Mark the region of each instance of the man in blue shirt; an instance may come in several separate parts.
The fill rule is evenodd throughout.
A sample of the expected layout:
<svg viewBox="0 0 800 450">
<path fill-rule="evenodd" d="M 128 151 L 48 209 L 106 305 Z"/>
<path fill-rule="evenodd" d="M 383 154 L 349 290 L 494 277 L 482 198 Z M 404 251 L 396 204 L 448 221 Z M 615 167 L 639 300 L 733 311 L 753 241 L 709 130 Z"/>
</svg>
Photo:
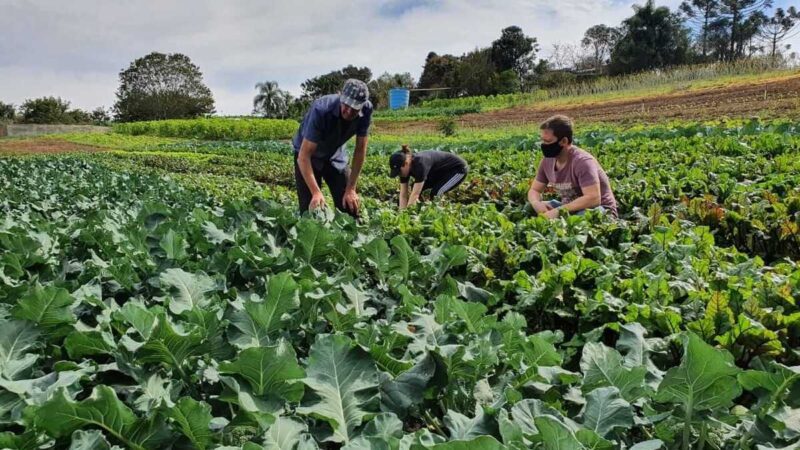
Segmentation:
<svg viewBox="0 0 800 450">
<path fill-rule="evenodd" d="M 351 79 L 345 82 L 341 94 L 326 95 L 314 101 L 305 116 L 293 141 L 295 156 L 295 174 L 299 203 L 301 212 L 326 206 L 324 197 L 320 188 L 322 180 L 328 185 L 336 208 L 357 217 L 360 206 L 360 200 L 356 190 L 357 181 L 366 156 L 369 129 L 373 107 L 370 101 L 367 85 L 363 81 Z M 356 141 L 352 169 L 348 168 L 348 158 L 345 150 L 346 142 L 355 135 Z"/>
</svg>

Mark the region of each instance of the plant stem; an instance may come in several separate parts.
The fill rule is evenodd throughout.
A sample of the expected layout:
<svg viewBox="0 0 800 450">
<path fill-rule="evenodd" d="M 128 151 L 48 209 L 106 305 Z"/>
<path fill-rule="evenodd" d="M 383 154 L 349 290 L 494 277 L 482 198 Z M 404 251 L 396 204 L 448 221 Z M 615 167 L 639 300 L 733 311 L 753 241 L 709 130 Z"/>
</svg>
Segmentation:
<svg viewBox="0 0 800 450">
<path fill-rule="evenodd" d="M 706 426 L 706 422 L 701 423 L 701 430 L 700 437 L 698 445 L 698 450 L 703 450 L 705 445 L 707 430 Z"/>
<path fill-rule="evenodd" d="M 683 442 L 683 450 L 691 450 L 691 428 L 692 414 L 693 402 L 690 394 L 689 400 L 685 406 L 686 410 L 684 419 Z"/>
<path fill-rule="evenodd" d="M 423 415 L 426 421 L 430 425 L 437 431 L 437 433 L 443 436 L 447 436 L 443 429 L 439 426 L 438 421 L 437 419 L 431 416 L 429 411 L 424 411 Z"/>
</svg>

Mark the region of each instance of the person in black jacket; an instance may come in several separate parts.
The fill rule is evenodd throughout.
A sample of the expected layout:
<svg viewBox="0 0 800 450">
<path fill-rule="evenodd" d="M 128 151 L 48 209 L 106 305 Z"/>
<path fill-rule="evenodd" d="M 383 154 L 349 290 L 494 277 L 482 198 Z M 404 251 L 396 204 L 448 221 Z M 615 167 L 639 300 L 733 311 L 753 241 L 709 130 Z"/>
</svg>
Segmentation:
<svg viewBox="0 0 800 450">
<path fill-rule="evenodd" d="M 441 196 L 457 187 L 465 178 L 468 172 L 468 164 L 460 157 L 451 153 L 439 151 L 424 151 L 415 153 L 410 150 L 407 145 L 403 145 L 401 150 L 391 155 L 389 160 L 390 170 L 390 177 L 400 177 L 400 193 L 399 208 L 403 209 L 416 203 L 423 191 L 430 190 L 433 197 Z M 408 184 L 411 177 L 415 178 L 413 188 L 409 191 Z"/>
</svg>

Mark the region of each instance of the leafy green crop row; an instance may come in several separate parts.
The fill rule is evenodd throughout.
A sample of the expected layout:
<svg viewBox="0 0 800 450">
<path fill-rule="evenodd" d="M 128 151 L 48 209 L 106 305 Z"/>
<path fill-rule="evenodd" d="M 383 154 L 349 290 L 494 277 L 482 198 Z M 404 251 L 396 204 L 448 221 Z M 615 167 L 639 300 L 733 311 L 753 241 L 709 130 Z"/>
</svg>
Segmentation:
<svg viewBox="0 0 800 450">
<path fill-rule="evenodd" d="M 400 214 L 376 202 L 359 226 L 345 215 L 299 219 L 291 207 L 265 201 L 222 201 L 148 170 L 108 170 L 108 163 L 124 152 L 95 164 L 90 158 L 0 159 L 0 428 L 0 448 L 174 448 L 454 450 L 725 448 L 779 448 L 793 445 L 800 433 L 795 419 L 800 411 L 800 308 L 800 269 L 789 259 L 772 264 L 717 245 L 710 229 L 656 210 L 617 223 L 595 214 L 552 222 L 488 202 L 427 206 Z M 245 160 L 231 154 L 176 158 L 218 167 Z M 792 152 L 753 137 L 763 158 Z M 499 157 L 485 158 L 495 175 L 519 164 Z M 722 157 L 747 154 L 724 138 L 715 144 Z M 365 197 L 376 194 L 378 177 L 363 187 Z M 768 161 L 756 155 L 747 170 Z M 656 145 L 648 157 L 665 152 Z M 642 151 L 644 143 L 627 142 Z"/>
<path fill-rule="evenodd" d="M 623 218 L 632 219 L 652 213 L 684 218 L 711 227 L 720 245 L 731 245 L 771 261 L 787 256 L 800 259 L 800 145 L 795 124 L 788 122 L 761 123 L 752 121 L 717 126 L 698 124 L 625 130 L 587 129 L 578 136 L 578 143 L 596 155 L 610 176 Z M 240 179 L 245 178 L 266 184 L 270 190 L 289 191 L 295 186 L 290 144 L 279 142 L 212 142 L 180 141 L 148 146 L 133 145 L 133 152 L 118 152 L 102 158 L 116 162 L 131 161 L 136 164 L 182 174 L 210 174 Z M 497 136 L 491 133 L 484 136 L 471 136 L 439 141 L 427 136 L 412 137 L 411 141 L 418 150 L 436 148 L 460 153 L 472 167 L 468 182 L 447 197 L 460 203 L 490 202 L 500 210 L 521 211 L 526 201 L 526 192 L 540 155 L 533 151 L 538 139 L 526 135 Z M 398 149 L 399 138 L 380 136 L 374 139 L 360 185 L 364 197 L 386 202 L 396 199 L 397 183 L 388 178 L 385 155 Z"/>
<path fill-rule="evenodd" d="M 166 137 L 177 137 L 210 140 L 262 140 L 289 139 L 297 131 L 298 123 L 293 120 L 267 119 L 233 119 L 211 118 L 209 119 L 177 120 L 170 120 L 139 122 L 123 123 L 114 125 L 114 132 L 132 135 L 148 135 Z"/>
</svg>

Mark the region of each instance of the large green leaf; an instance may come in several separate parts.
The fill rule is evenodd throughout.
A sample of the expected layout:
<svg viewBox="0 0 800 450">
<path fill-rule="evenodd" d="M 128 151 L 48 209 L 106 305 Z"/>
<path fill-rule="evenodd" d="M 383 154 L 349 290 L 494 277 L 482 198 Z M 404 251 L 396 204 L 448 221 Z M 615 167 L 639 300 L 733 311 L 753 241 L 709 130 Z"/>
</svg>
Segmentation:
<svg viewBox="0 0 800 450">
<path fill-rule="evenodd" d="M 558 352 L 553 344 L 549 342 L 541 336 L 531 336 L 520 344 L 520 348 L 525 364 L 531 367 L 538 367 L 559 366 L 562 362 L 562 357 Z"/>
<path fill-rule="evenodd" d="M 370 263 L 381 277 L 385 277 L 389 270 L 389 260 L 391 253 L 389 246 L 383 238 L 376 238 L 366 244 L 364 248 L 366 261 Z"/>
<path fill-rule="evenodd" d="M 194 447 L 203 450 L 209 447 L 213 441 L 213 434 L 210 428 L 210 423 L 212 418 L 210 406 L 203 402 L 199 402 L 189 397 L 182 397 L 173 408 L 168 409 L 166 415 L 170 418 L 177 424 L 177 428 L 187 437 Z"/>
<path fill-rule="evenodd" d="M 431 446 L 426 446 L 419 444 L 413 444 L 409 450 L 506 450 L 505 446 L 499 442 L 493 437 L 487 436 L 483 436 L 467 441 L 454 441 L 438 444 Z"/>
<path fill-rule="evenodd" d="M 157 322 L 157 315 L 145 305 L 141 303 L 137 303 L 133 301 L 129 301 L 118 310 L 114 312 L 114 316 L 120 318 L 117 320 L 123 320 L 132 326 L 145 340 L 149 338 Z"/>
<path fill-rule="evenodd" d="M 345 445 L 341 450 L 398 450 L 400 445 L 400 440 L 403 436 L 403 423 L 399 420 L 397 416 L 391 413 L 381 413 L 366 424 L 360 436 Z"/>
<path fill-rule="evenodd" d="M 634 423 L 633 409 L 629 403 L 621 398 L 619 391 L 615 386 L 607 387 L 597 388 L 586 395 L 586 406 L 583 414 L 584 422 L 584 426 L 594 431 L 599 435 L 604 437 L 610 433 L 613 429 L 620 428 L 626 430 L 632 427 Z"/>
<path fill-rule="evenodd" d="M 460 266 L 466 263 L 468 254 L 465 246 L 459 245 L 446 245 L 436 253 L 434 264 L 437 274 L 437 278 L 441 279 L 451 268 Z"/>
<path fill-rule="evenodd" d="M 198 353 L 201 348 L 203 338 L 200 334 L 194 331 L 187 333 L 181 333 L 176 331 L 166 315 L 162 313 L 158 318 L 150 337 L 137 351 L 137 358 L 143 363 L 161 363 L 180 370 L 183 365 L 187 363 L 187 358 Z"/>
<path fill-rule="evenodd" d="M 140 395 L 138 395 L 133 403 L 136 410 L 147 413 L 163 405 L 172 408 L 174 405 L 173 399 L 176 395 L 180 387 L 177 380 L 166 379 L 157 373 L 149 375 L 146 382 L 140 384 Z"/>
<path fill-rule="evenodd" d="M 244 309 L 234 312 L 231 317 L 231 323 L 238 331 L 231 334 L 231 341 L 240 348 L 255 346 L 267 345 L 278 333 L 284 329 L 289 321 L 283 316 L 299 309 L 299 292 L 297 284 L 289 273 L 281 273 L 270 278 L 267 284 L 266 297 L 262 300 L 256 296 L 252 296 L 244 300 Z"/>
<path fill-rule="evenodd" d="M 543 448 L 547 450 L 586 450 L 577 438 L 574 432 L 554 416 L 544 415 L 534 418 L 535 425 L 540 432 L 543 443 Z"/>
<path fill-rule="evenodd" d="M 394 254 L 390 257 L 389 264 L 389 269 L 392 274 L 398 276 L 402 281 L 407 281 L 420 264 L 418 255 L 413 250 L 403 236 L 397 235 L 390 241 Z"/>
<path fill-rule="evenodd" d="M 273 423 L 277 415 L 282 412 L 283 404 L 273 401 L 266 400 L 254 395 L 248 386 L 242 385 L 233 377 L 221 376 L 220 379 L 224 388 L 218 399 L 239 406 L 242 411 L 247 413 L 255 418 L 261 425 L 265 427 Z"/>
<path fill-rule="evenodd" d="M 528 439 L 540 433 L 539 430 L 536 428 L 534 418 L 545 415 L 550 415 L 557 417 L 559 412 L 538 399 L 524 399 L 513 406 L 511 410 L 511 414 L 513 422 Z"/>
<path fill-rule="evenodd" d="M 744 389 L 752 391 L 762 389 L 768 393 L 777 400 L 800 380 L 800 367 L 788 367 L 779 363 L 774 362 L 770 364 L 770 371 L 754 370 L 748 370 L 741 372 L 738 376 L 738 380 Z"/>
<path fill-rule="evenodd" d="M 584 345 L 580 366 L 584 374 L 583 391 L 589 392 L 599 387 L 612 386 L 616 387 L 624 399 L 631 402 L 636 400 L 644 394 L 644 383 L 646 368 L 642 366 L 626 368 L 622 357 L 616 350 L 599 343 L 588 343 Z"/>
<path fill-rule="evenodd" d="M 89 398 L 80 402 L 74 402 L 68 398 L 65 390 L 61 390 L 49 401 L 44 404 L 35 411 L 36 425 L 52 436 L 57 437 L 67 436 L 76 430 L 86 427 L 99 427 L 129 447 L 135 449 L 144 449 L 140 442 L 132 441 L 132 435 L 137 419 L 133 412 L 119 400 L 111 388 L 102 385 L 96 387 Z"/>
<path fill-rule="evenodd" d="M 492 315 L 487 315 L 487 307 L 478 303 L 463 301 L 454 297 L 446 296 L 440 296 L 435 303 L 435 317 L 437 322 L 442 323 L 447 323 L 454 319 L 463 321 L 467 329 L 471 333 L 481 333 L 496 322 L 496 316 Z"/>
<path fill-rule="evenodd" d="M 659 450 L 664 446 L 664 442 L 658 439 L 653 439 L 655 440 L 650 440 L 638 443 L 632 446 L 630 450 Z"/>
<path fill-rule="evenodd" d="M 240 352 L 236 360 L 228 363 L 222 363 L 219 370 L 223 373 L 238 374 L 249 383 L 255 395 L 268 397 L 272 399 L 283 399 L 293 402 L 299 402 L 303 394 L 303 384 L 298 382 L 305 374 L 302 368 L 298 365 L 294 351 L 291 345 L 285 341 L 281 341 L 273 346 L 248 348 Z"/>
<path fill-rule="evenodd" d="M 382 409 L 396 413 L 400 418 L 404 418 L 409 414 L 409 409 L 421 403 L 426 389 L 433 379 L 437 369 L 437 365 L 433 353 L 429 353 L 410 369 L 400 374 L 394 380 L 384 383 L 381 387 L 381 397 Z"/>
<path fill-rule="evenodd" d="M 300 443 L 303 437 L 307 432 L 307 425 L 301 421 L 293 418 L 285 417 L 278 417 L 274 423 L 268 429 L 264 437 L 264 450 L 295 450 Z"/>
<path fill-rule="evenodd" d="M 496 431 L 496 427 L 491 419 L 484 414 L 482 410 L 472 419 L 454 410 L 448 410 L 444 417 L 444 423 L 448 430 L 452 440 L 468 440 L 486 435 L 491 435 Z"/>
<path fill-rule="evenodd" d="M 211 243 L 216 245 L 220 244 L 224 242 L 235 242 L 235 236 L 221 229 L 213 222 L 207 220 L 202 226 L 203 231 L 206 238 Z"/>
<path fill-rule="evenodd" d="M 376 412 L 378 400 L 378 373 L 374 362 L 366 352 L 355 346 L 348 337 L 337 335 L 319 335 L 311 348 L 306 369 L 307 377 L 302 381 L 319 397 L 316 401 L 298 409 L 299 414 L 310 415 L 327 421 L 332 429 L 332 433 L 324 438 L 324 441 L 341 442 L 348 442 L 355 437 L 354 431 L 368 417 Z"/>
<path fill-rule="evenodd" d="M 39 336 L 39 331 L 31 324 L 27 322 L 14 320 L 0 322 L 0 376 L 9 380 L 14 380 L 33 366 L 39 357 L 39 355 L 32 353 L 27 353 L 36 343 Z"/>
<path fill-rule="evenodd" d="M 188 244 L 182 234 L 176 232 L 171 228 L 161 239 L 158 246 L 163 249 L 168 259 L 179 261 L 185 259 L 188 255 L 186 251 L 188 247 Z"/>
<path fill-rule="evenodd" d="M 96 331 L 85 331 L 83 332 L 75 330 L 66 337 L 64 341 L 64 345 L 70 358 L 77 359 L 87 356 L 106 354 L 111 354 L 114 350 L 116 346 L 111 336 L 107 333 Z"/>
<path fill-rule="evenodd" d="M 800 440 L 800 409 L 784 406 L 780 406 L 768 414 L 767 421 L 772 429 L 780 439 L 787 442 L 791 442 Z"/>
<path fill-rule="evenodd" d="M 366 317 L 373 316 L 378 312 L 375 309 L 367 305 L 369 298 L 366 292 L 358 288 L 352 283 L 342 283 L 342 290 L 349 301 L 345 311 L 341 311 L 344 313 L 354 313 L 357 317 L 368 316 Z"/>
<path fill-rule="evenodd" d="M 100 430 L 90 430 L 86 431 L 82 430 L 75 430 L 72 435 L 69 450 L 109 450 L 111 447 Z"/>
<path fill-rule="evenodd" d="M 28 431 L 24 433 L 9 432 L 0 432 L 0 448 L 4 449 L 19 450 L 39 450 L 45 442 L 47 442 L 47 436 L 43 436 L 39 433 L 34 431 Z"/>
<path fill-rule="evenodd" d="M 179 314 L 197 308 L 203 308 L 209 305 L 210 299 L 206 294 L 216 289 L 215 281 L 204 273 L 200 272 L 193 274 L 186 272 L 181 269 L 172 268 L 162 272 L 159 278 L 162 289 L 167 290 L 172 290 L 173 294 L 169 301 L 169 308 L 172 313 Z"/>
<path fill-rule="evenodd" d="M 315 264 L 331 253 L 331 245 L 333 241 L 333 235 L 321 224 L 314 220 L 304 219 L 298 223 L 296 228 L 297 236 L 295 251 L 295 256 L 302 261 L 312 265 Z"/>
<path fill-rule="evenodd" d="M 17 318 L 31 321 L 46 329 L 51 329 L 66 324 L 74 322 L 75 318 L 73 313 L 71 307 L 75 300 L 66 289 L 49 286 L 43 286 L 36 284 L 28 293 L 19 300 L 12 310 L 12 314 Z"/>
<path fill-rule="evenodd" d="M 684 346 L 684 353 L 680 366 L 671 368 L 666 374 L 658 389 L 656 400 L 660 402 L 678 403 L 682 405 L 687 415 L 691 416 L 696 411 L 700 411 L 728 407 L 741 392 L 741 388 L 735 377 L 741 372 L 735 365 L 731 354 L 726 351 L 716 349 L 707 344 L 695 334 L 689 333 Z"/>
</svg>

